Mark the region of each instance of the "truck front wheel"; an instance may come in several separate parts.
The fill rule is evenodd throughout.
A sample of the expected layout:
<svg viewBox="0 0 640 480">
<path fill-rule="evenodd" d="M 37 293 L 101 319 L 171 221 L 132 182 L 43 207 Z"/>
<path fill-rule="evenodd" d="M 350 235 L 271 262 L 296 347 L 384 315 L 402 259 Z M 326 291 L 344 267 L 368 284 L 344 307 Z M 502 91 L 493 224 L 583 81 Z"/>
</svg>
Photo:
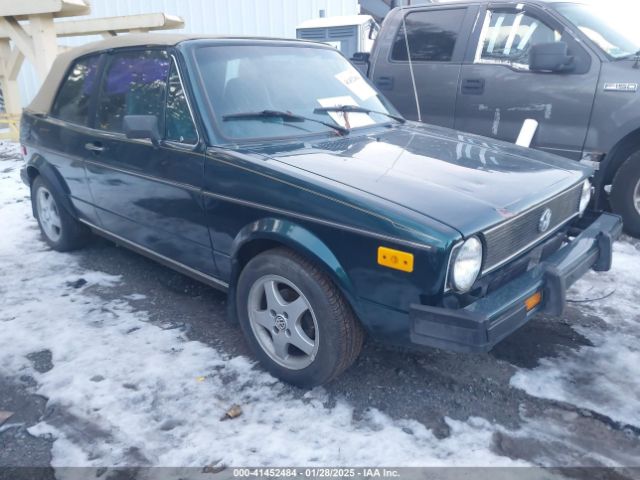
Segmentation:
<svg viewBox="0 0 640 480">
<path fill-rule="evenodd" d="M 640 238 L 640 150 L 631 155 L 619 169 L 614 178 L 611 195 L 611 202 L 614 212 L 622 216 L 625 230 L 628 234 Z"/>
</svg>

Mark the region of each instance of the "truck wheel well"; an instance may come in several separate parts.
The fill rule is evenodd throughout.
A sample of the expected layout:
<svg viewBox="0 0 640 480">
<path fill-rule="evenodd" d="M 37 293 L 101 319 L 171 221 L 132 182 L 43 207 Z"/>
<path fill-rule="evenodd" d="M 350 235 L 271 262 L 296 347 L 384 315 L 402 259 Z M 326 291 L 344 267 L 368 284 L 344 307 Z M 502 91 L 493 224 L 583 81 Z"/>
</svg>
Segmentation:
<svg viewBox="0 0 640 480">
<path fill-rule="evenodd" d="M 629 134 L 617 143 L 611 151 L 609 155 L 609 160 L 605 162 L 607 163 L 603 185 L 609 185 L 612 183 L 617 171 L 624 162 L 634 153 L 640 150 L 640 129 L 637 129 Z"/>
</svg>

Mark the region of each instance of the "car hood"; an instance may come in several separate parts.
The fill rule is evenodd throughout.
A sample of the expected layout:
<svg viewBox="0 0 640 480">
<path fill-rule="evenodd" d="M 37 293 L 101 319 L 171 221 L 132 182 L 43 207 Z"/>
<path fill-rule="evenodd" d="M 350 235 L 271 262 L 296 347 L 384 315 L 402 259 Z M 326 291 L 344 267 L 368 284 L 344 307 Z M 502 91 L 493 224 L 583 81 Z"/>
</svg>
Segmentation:
<svg viewBox="0 0 640 480">
<path fill-rule="evenodd" d="M 405 207 L 456 229 L 464 235 L 470 235 L 518 214 L 575 185 L 591 173 L 588 169 L 575 162 L 545 153 L 486 138 L 411 122 L 374 135 L 341 137 L 333 140 L 304 144 L 277 144 L 259 148 L 261 153 L 295 171 L 299 174 L 322 177 Z"/>
</svg>

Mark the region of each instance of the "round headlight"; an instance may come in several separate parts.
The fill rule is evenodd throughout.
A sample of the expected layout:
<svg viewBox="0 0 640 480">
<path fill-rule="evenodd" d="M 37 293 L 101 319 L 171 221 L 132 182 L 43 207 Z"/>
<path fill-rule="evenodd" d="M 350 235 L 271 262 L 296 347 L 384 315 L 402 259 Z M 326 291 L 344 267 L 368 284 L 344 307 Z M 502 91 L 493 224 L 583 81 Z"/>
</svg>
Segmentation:
<svg viewBox="0 0 640 480">
<path fill-rule="evenodd" d="M 585 180 L 583 184 L 579 208 L 580 214 L 583 214 L 586 210 L 591 200 L 592 196 L 592 186 L 589 180 Z"/>
<path fill-rule="evenodd" d="M 454 288 L 460 292 L 464 293 L 470 290 L 475 282 L 481 270 L 483 254 L 482 243 L 477 237 L 471 237 L 462 244 L 454 253 L 452 260 L 451 271 L 451 283 Z"/>
</svg>

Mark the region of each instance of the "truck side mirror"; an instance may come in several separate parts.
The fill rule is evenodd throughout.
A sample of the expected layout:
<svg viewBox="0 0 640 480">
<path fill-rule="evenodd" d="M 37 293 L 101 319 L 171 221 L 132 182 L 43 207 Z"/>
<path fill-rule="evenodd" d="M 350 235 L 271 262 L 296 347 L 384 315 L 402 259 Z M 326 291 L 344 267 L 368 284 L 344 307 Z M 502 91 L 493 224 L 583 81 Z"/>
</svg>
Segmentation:
<svg viewBox="0 0 640 480">
<path fill-rule="evenodd" d="M 574 61 L 574 57 L 568 54 L 568 46 L 566 42 L 561 42 L 543 43 L 536 44 L 531 46 L 529 56 L 529 67 L 531 72 L 550 72 L 555 73 L 571 71 L 575 66 Z"/>
<path fill-rule="evenodd" d="M 368 39 L 370 40 L 374 40 L 377 38 L 380 28 L 378 24 L 374 21 L 371 21 L 370 26 L 369 24 Z"/>
<path fill-rule="evenodd" d="M 126 115 L 123 119 L 123 129 L 127 138 L 134 139 L 149 139 L 154 145 L 158 145 L 161 139 L 158 122 L 158 118 L 154 115 Z"/>
<path fill-rule="evenodd" d="M 353 54 L 353 55 L 350 61 L 356 68 L 358 70 L 365 76 L 367 76 L 369 68 L 370 53 L 366 52 L 357 52 Z"/>
<path fill-rule="evenodd" d="M 355 52 L 353 55 L 351 60 L 354 62 L 368 63 L 370 58 L 370 53 L 366 52 Z"/>
</svg>

